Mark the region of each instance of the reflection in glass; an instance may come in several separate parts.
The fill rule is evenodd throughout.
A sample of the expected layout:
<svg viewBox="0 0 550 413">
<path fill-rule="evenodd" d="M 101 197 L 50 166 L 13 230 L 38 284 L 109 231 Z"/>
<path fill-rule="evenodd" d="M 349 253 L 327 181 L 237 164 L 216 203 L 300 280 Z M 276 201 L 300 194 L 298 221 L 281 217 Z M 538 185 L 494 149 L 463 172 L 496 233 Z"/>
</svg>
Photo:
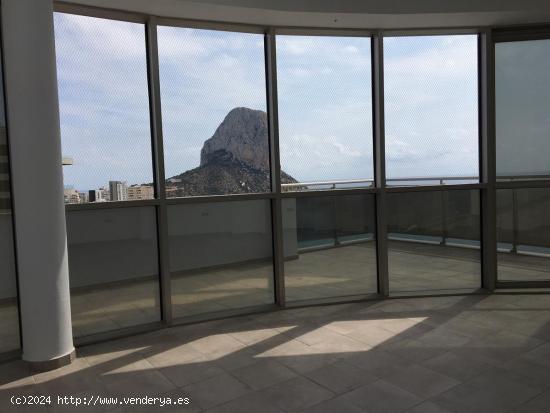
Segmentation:
<svg viewBox="0 0 550 413">
<path fill-rule="evenodd" d="M 386 159 L 387 183 L 394 186 L 454 184 L 478 182 L 478 94 L 477 35 L 450 35 L 446 36 L 389 37 L 384 39 L 384 88 Z M 411 179 L 406 182 L 400 178 Z"/>
<path fill-rule="evenodd" d="M 9 173 L 8 147 L 3 98 L 0 98 L 0 353 L 20 348 L 19 333 L 19 319 L 17 297 L 14 241 L 14 237 L 12 224 L 11 195 Z M 0 97 L 3 97 L 2 71 L 0 67 Z"/>
<path fill-rule="evenodd" d="M 54 14 L 62 147 L 63 153 L 65 196 L 65 203 L 78 203 L 135 200 L 154 198 L 147 72 L 145 33 L 145 26 L 141 24 L 60 13 Z"/>
<path fill-rule="evenodd" d="M 497 177 L 502 180 L 533 177 L 550 177 L 550 164 L 548 158 L 550 151 L 550 142 L 548 138 L 550 103 L 550 40 L 526 41 L 495 43 L 495 85 L 496 115 L 496 167 Z"/>
<path fill-rule="evenodd" d="M 523 189 L 503 189 L 497 191 L 497 205 L 498 281 L 533 281 L 550 280 L 550 188 L 525 188 Z"/>
<path fill-rule="evenodd" d="M 377 276 L 374 210 L 374 195 L 347 195 L 340 196 L 284 198 L 282 204 L 285 265 L 285 279 L 286 301 L 292 301 L 373 293 L 377 293 Z"/>
<path fill-rule="evenodd" d="M 12 219 L 11 210 L 0 207 L 0 353 L 20 348 L 19 335 L 19 325 L 16 282 L 15 259 L 13 244 Z M 9 198 L 5 198 L 9 203 Z M 0 202 L 4 199 L 0 198 Z M 0 188 L 0 195 L 2 191 Z"/>
<path fill-rule="evenodd" d="M 371 67 L 371 38 L 316 36 L 277 36 L 277 70 L 281 176 L 284 191 L 297 191 L 371 186 L 373 175 L 372 139 Z"/>
<path fill-rule="evenodd" d="M 274 299 L 273 284 L 273 251 L 271 225 L 271 207 L 268 199 L 257 201 L 236 201 L 204 203 L 168 206 L 168 224 L 172 303 L 174 316 L 179 317 L 273 303 Z"/>
<path fill-rule="evenodd" d="M 388 213 L 389 276 L 391 292 L 469 289 L 479 288 L 481 282 L 480 269 L 480 215 L 479 192 L 475 190 L 457 190 L 455 191 L 436 191 L 397 193 L 389 193 L 387 197 Z"/>
<path fill-rule="evenodd" d="M 158 30 L 158 44 L 164 145 L 166 185 L 167 197 L 270 192 L 270 171 L 266 101 L 266 91 L 263 34 L 254 34 L 160 26 Z"/>
<path fill-rule="evenodd" d="M 74 336 L 82 336 L 160 320 L 156 215 L 154 207 L 133 207 L 125 208 L 67 211 L 67 230 L 73 328 Z"/>
</svg>

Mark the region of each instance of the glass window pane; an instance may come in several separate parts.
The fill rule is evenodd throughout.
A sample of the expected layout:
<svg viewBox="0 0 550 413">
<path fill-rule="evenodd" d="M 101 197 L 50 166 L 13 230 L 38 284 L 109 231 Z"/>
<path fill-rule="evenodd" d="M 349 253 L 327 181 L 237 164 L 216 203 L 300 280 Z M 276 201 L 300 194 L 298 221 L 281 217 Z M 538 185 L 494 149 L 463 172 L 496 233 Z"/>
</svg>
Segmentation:
<svg viewBox="0 0 550 413">
<path fill-rule="evenodd" d="M 475 190 L 470 191 L 458 190 L 456 191 L 440 191 L 393 193 L 387 194 L 388 212 L 389 278 L 391 292 L 433 291 L 447 291 L 461 289 L 475 289 L 481 286 L 480 246 L 480 215 L 479 192 Z"/>
<path fill-rule="evenodd" d="M 19 322 L 17 298 L 14 239 L 12 223 L 11 196 L 9 173 L 8 147 L 4 109 L 2 71 L 0 66 L 0 353 L 20 348 L 19 333 Z"/>
<path fill-rule="evenodd" d="M 0 353 L 20 348 L 19 333 L 19 323 L 16 282 L 15 259 L 13 242 L 12 219 L 11 209 L 0 208 Z M 2 200 L 0 197 L 0 204 Z"/>
<path fill-rule="evenodd" d="M 548 133 L 550 126 L 550 56 L 550 40 L 527 41 L 499 43 L 495 44 L 496 122 L 496 150 L 497 176 L 501 179 L 536 177 L 550 177 L 550 141 Z"/>
<path fill-rule="evenodd" d="M 154 207 L 122 208 L 67 211 L 67 231 L 71 294 L 71 304 L 74 336 L 82 336 L 160 320 L 157 235 L 156 224 L 156 213 Z"/>
<path fill-rule="evenodd" d="M 143 24 L 132 23 L 59 13 L 54 13 L 62 146 L 64 160 L 65 202 L 73 203 L 133 200 L 154 198 L 153 181 L 145 38 L 145 29 Z"/>
<path fill-rule="evenodd" d="M 266 91 L 263 35 L 171 27 L 158 27 L 158 44 L 165 161 L 166 189 L 168 197 L 270 192 L 270 169 L 266 104 Z"/>
<path fill-rule="evenodd" d="M 387 185 L 429 185 L 478 182 L 478 88 L 477 35 L 454 35 L 446 36 L 391 37 L 384 39 L 384 68 L 386 167 Z"/>
<path fill-rule="evenodd" d="M 273 303 L 274 299 L 273 284 L 273 250 L 271 230 L 271 209 L 269 200 L 233 201 L 168 206 L 168 223 L 172 301 L 174 317 L 179 317 Z"/>
<path fill-rule="evenodd" d="M 371 39 L 347 37 L 277 36 L 277 73 L 281 174 L 282 190 L 291 191 L 372 186 L 373 174 L 371 78 Z"/>
<path fill-rule="evenodd" d="M 498 281 L 533 281 L 550 280 L 550 188 L 526 188 L 524 189 L 502 189 L 497 192 Z"/>
<path fill-rule="evenodd" d="M 282 203 L 283 227 L 284 233 L 285 279 L 286 301 L 292 301 L 373 293 L 377 293 L 377 271 L 376 256 L 374 195 L 361 195 L 285 198 Z"/>
</svg>

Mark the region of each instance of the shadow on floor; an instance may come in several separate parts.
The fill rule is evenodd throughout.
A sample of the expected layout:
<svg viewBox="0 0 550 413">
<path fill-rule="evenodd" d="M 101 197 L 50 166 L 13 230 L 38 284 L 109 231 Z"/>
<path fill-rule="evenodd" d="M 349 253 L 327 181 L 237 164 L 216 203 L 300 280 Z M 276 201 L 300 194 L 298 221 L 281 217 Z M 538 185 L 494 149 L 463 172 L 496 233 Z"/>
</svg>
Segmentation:
<svg viewBox="0 0 550 413">
<path fill-rule="evenodd" d="M 398 299 L 293 309 L 173 328 L 81 348 L 76 361 L 71 365 L 55 371 L 32 375 L 20 361 L 2 365 L 0 371 L 0 410 L 11 408 L 8 397 L 14 394 L 32 394 L 71 395 L 82 397 L 137 396 L 190 397 L 192 403 L 175 411 L 300 411 L 454 411 L 534 411 L 542 403 L 550 400 L 550 295 L 490 295 Z M 160 407 L 140 406 L 144 409 L 163 411 Z M 133 406 L 126 406 L 122 411 L 135 410 Z M 51 411 L 56 411 L 60 406 L 51 406 Z M 96 406 L 93 410 L 107 410 Z"/>
</svg>

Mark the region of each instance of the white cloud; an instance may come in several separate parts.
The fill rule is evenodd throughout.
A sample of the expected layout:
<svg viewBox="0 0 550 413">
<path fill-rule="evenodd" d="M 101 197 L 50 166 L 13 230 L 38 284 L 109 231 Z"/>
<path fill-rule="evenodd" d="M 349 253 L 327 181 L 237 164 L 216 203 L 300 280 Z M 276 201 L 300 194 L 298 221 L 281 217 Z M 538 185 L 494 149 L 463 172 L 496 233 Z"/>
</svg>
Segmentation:
<svg viewBox="0 0 550 413">
<path fill-rule="evenodd" d="M 477 49 L 475 36 L 444 36 L 446 37 L 390 38 L 385 45 L 385 102 L 387 171 L 388 176 L 467 175 L 476 175 L 478 170 L 477 87 Z"/>
<path fill-rule="evenodd" d="M 62 119 L 63 148 L 79 158 L 83 168 L 65 169 L 75 183 L 104 179 L 108 171 L 116 171 L 122 179 L 146 182 L 150 180 L 150 141 L 144 29 L 143 25 L 56 14 L 57 47 Z M 291 36 L 277 36 L 281 154 L 283 169 L 299 180 L 372 178 L 372 135 L 370 89 L 370 44 L 368 39 Z M 385 104 L 388 172 L 401 175 L 446 174 L 477 171 L 477 142 L 476 55 L 475 40 L 461 36 L 446 36 L 438 42 L 424 37 L 408 47 L 401 47 L 398 39 L 389 38 L 386 42 Z M 167 177 L 198 166 L 200 149 L 232 107 L 243 106 L 265 110 L 266 104 L 262 36 L 166 27 L 159 27 L 159 56 L 161 64 L 161 88 Z"/>
</svg>

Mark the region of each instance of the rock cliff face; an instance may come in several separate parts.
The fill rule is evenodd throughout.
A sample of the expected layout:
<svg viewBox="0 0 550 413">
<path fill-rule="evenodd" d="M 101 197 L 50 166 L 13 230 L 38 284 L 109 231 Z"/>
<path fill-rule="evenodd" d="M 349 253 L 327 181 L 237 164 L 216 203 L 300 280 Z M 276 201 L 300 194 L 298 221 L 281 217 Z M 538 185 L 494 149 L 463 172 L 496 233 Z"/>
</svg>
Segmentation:
<svg viewBox="0 0 550 413">
<path fill-rule="evenodd" d="M 216 130 L 213 136 L 206 140 L 201 151 L 201 157 L 200 166 L 168 179 L 167 188 L 170 196 L 216 195 L 245 193 L 270 192 L 269 152 L 267 116 L 265 112 L 241 107 L 231 110 Z M 293 183 L 297 181 L 281 170 L 281 183 Z"/>
<path fill-rule="evenodd" d="M 218 157 L 218 151 L 223 150 L 231 154 L 237 159 L 257 169 L 269 169 L 268 127 L 266 112 L 240 107 L 233 109 L 228 113 L 211 138 L 205 141 L 201 153 L 201 166 L 208 164 L 212 159 L 216 161 Z"/>
</svg>

